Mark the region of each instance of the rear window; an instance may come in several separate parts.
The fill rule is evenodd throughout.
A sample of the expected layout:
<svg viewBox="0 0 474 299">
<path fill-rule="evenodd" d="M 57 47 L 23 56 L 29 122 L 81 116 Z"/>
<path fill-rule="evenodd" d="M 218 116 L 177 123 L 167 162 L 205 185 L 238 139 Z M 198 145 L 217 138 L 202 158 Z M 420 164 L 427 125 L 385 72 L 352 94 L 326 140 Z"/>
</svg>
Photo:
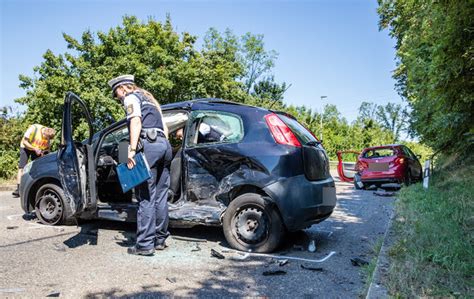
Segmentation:
<svg viewBox="0 0 474 299">
<path fill-rule="evenodd" d="M 299 123 L 294 119 L 281 114 L 278 114 L 278 116 L 291 130 L 297 137 L 302 144 L 307 144 L 308 142 L 312 142 L 317 141 L 317 140 L 309 130 Z"/>
<path fill-rule="evenodd" d="M 363 158 L 375 158 L 388 157 L 396 155 L 396 150 L 393 148 L 380 148 L 376 149 L 372 149 L 368 150 L 363 153 Z"/>
</svg>

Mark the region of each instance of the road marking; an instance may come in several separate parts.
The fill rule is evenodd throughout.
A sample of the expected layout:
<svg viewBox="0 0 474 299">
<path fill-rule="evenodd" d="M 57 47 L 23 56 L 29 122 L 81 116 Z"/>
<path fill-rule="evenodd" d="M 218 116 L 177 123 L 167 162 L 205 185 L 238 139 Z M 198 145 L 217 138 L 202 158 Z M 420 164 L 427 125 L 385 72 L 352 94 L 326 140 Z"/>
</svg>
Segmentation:
<svg viewBox="0 0 474 299">
<path fill-rule="evenodd" d="M 55 228 L 52 226 L 50 226 L 37 223 L 30 223 L 32 222 L 28 223 L 28 225 L 30 225 L 29 229 L 33 229 L 48 228 Z"/>
<path fill-rule="evenodd" d="M 6 217 L 7 219 L 11 221 L 15 218 L 22 216 L 24 215 L 22 214 L 16 214 L 14 215 L 10 215 Z"/>
<path fill-rule="evenodd" d="M 1 290 L 0 288 L 0 293 L 18 293 L 23 292 L 26 290 L 22 288 L 2 288 Z"/>
</svg>

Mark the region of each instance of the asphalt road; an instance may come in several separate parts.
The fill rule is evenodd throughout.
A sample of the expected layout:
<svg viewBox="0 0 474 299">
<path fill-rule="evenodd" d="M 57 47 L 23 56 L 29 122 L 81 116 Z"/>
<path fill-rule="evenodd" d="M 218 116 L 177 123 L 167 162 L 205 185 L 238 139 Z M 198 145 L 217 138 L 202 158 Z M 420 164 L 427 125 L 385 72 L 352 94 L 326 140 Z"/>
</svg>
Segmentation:
<svg viewBox="0 0 474 299">
<path fill-rule="evenodd" d="M 338 206 L 329 219 L 302 232 L 294 233 L 288 237 L 284 246 L 274 254 L 290 256 L 287 264 L 280 266 L 277 259 L 257 256 L 246 257 L 242 254 L 226 250 L 227 246 L 221 229 L 203 227 L 170 230 L 173 237 L 168 240 L 169 248 L 150 257 L 131 256 L 126 253 L 126 247 L 133 245 L 135 230 L 134 224 L 105 221 L 92 221 L 81 223 L 77 226 L 45 226 L 24 218 L 18 199 L 13 199 L 9 192 L 0 192 L 0 297 L 35 297 L 56 296 L 67 298 L 137 297 L 170 296 L 248 296 L 354 298 L 359 297 L 364 287 L 364 276 L 361 268 L 352 265 L 351 258 L 358 257 L 368 261 L 374 256 L 372 249 L 375 243 L 383 237 L 393 206 L 393 197 L 375 196 L 373 191 L 355 191 L 351 184 L 337 183 Z M 211 258 L 211 248 L 225 255 L 225 259 Z M 316 252 L 307 251 L 310 240 L 315 240 Z M 327 259 L 322 262 L 308 262 L 296 260 L 291 258 L 304 258 L 314 260 Z M 264 276 L 264 272 L 284 271 L 277 275 Z M 315 271 L 301 267 L 322 268 Z M 190 241 L 182 238 L 193 238 L 198 240 Z"/>
</svg>

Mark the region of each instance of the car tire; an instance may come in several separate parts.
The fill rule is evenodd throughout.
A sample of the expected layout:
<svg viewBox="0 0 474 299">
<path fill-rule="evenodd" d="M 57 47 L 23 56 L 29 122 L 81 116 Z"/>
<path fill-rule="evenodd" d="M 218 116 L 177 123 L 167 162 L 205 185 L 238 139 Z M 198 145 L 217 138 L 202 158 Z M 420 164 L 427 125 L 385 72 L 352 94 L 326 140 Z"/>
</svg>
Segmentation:
<svg viewBox="0 0 474 299">
<path fill-rule="evenodd" d="M 357 190 L 361 190 L 365 189 L 365 188 L 364 184 L 360 181 L 360 175 L 356 174 L 354 176 L 354 181 L 353 179 L 354 184 L 354 188 Z M 362 185 L 362 186 L 361 188 L 358 183 L 359 181 Z"/>
<path fill-rule="evenodd" d="M 258 194 L 252 193 L 248 193 L 236 197 L 228 206 L 223 219 L 223 229 L 226 239 L 230 246 L 238 250 L 244 251 L 261 252 L 271 252 L 278 247 L 281 242 L 284 235 L 285 229 L 279 214 L 271 203 Z"/>
<path fill-rule="evenodd" d="M 404 185 L 407 186 L 411 185 L 413 181 L 412 179 L 411 172 L 412 171 L 408 171 L 405 176 L 404 179 Z"/>
<path fill-rule="evenodd" d="M 36 194 L 35 201 L 35 212 L 37 217 L 41 223 L 48 225 L 69 224 L 73 222 L 72 212 L 69 205 L 64 203 L 66 203 L 66 198 L 64 192 L 62 188 L 54 184 L 45 184 L 39 188 Z"/>
</svg>

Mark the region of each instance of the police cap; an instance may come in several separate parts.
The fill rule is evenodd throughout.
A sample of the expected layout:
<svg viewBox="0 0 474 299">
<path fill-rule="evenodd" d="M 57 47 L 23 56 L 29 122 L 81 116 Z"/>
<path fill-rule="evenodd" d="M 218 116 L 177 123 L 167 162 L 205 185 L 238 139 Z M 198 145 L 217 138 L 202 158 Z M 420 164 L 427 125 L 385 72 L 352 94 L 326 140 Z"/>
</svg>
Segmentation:
<svg viewBox="0 0 474 299">
<path fill-rule="evenodd" d="M 112 79 L 108 82 L 109 85 L 112 89 L 112 94 L 116 94 L 115 93 L 116 88 L 122 85 L 127 84 L 134 84 L 134 76 L 132 75 L 122 75 Z"/>
</svg>

